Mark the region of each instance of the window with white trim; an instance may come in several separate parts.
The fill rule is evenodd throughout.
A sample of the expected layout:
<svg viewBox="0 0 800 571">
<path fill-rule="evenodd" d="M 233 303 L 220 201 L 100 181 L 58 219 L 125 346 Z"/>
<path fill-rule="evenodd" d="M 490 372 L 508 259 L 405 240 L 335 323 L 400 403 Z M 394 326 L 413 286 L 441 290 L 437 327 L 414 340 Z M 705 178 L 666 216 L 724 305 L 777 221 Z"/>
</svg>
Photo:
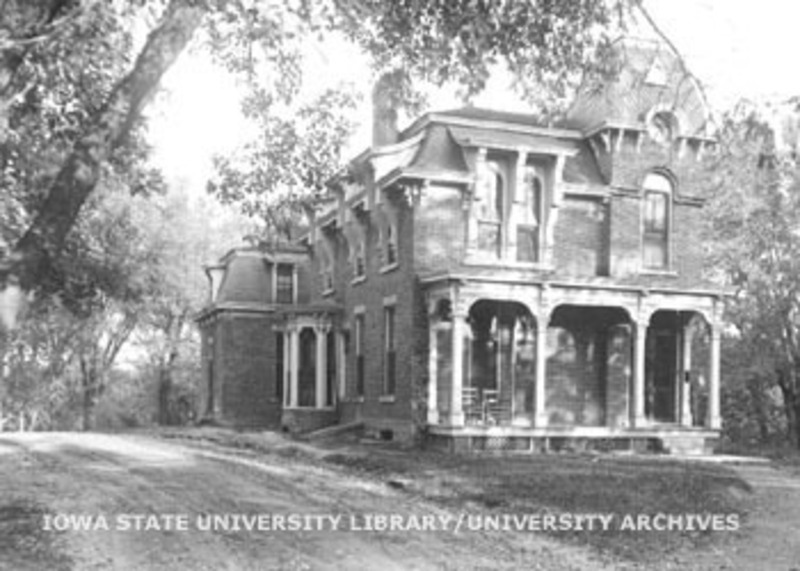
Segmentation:
<svg viewBox="0 0 800 571">
<path fill-rule="evenodd" d="M 393 221 L 389 221 L 386 226 L 385 235 L 385 260 L 387 266 L 393 265 L 397 263 L 397 230 L 396 225 Z"/>
<path fill-rule="evenodd" d="M 671 207 L 673 188 L 671 181 L 664 175 L 657 173 L 651 173 L 646 176 L 643 185 L 643 268 L 648 269 L 662 270 L 669 268 L 669 246 Z"/>
<path fill-rule="evenodd" d="M 365 393 L 365 369 L 364 348 L 365 316 L 363 313 L 355 314 L 354 320 L 355 326 L 355 346 L 356 368 L 356 384 L 355 391 L 357 397 L 363 397 Z"/>
<path fill-rule="evenodd" d="M 524 170 L 524 177 L 522 183 L 522 188 L 525 211 L 524 222 L 517 225 L 517 261 L 524 262 L 538 262 L 539 258 L 541 234 L 542 203 L 543 187 L 542 180 L 536 168 L 528 165 Z"/>
<path fill-rule="evenodd" d="M 294 266 L 291 264 L 285 264 L 279 263 L 276 267 L 276 290 L 275 295 L 276 303 L 281 304 L 292 304 L 294 301 Z"/>
<path fill-rule="evenodd" d="M 333 254 L 330 248 L 325 244 L 324 240 L 320 240 L 317 245 L 317 249 L 319 257 L 319 268 L 321 284 L 321 289 L 323 293 L 330 292 L 334 290 L 334 265 Z"/>
<path fill-rule="evenodd" d="M 366 276 L 366 252 L 365 239 L 361 236 L 355 248 L 353 264 L 354 278 L 362 278 Z"/>
<path fill-rule="evenodd" d="M 395 305 L 386 305 L 384 309 L 384 395 L 394 395 L 396 386 L 396 344 Z"/>
<path fill-rule="evenodd" d="M 502 166 L 496 161 L 487 161 L 479 166 L 476 194 L 477 202 L 477 241 L 478 249 L 482 252 L 487 253 L 499 258 L 501 254 L 502 240 L 502 228 L 504 219 L 506 186 Z"/>
</svg>

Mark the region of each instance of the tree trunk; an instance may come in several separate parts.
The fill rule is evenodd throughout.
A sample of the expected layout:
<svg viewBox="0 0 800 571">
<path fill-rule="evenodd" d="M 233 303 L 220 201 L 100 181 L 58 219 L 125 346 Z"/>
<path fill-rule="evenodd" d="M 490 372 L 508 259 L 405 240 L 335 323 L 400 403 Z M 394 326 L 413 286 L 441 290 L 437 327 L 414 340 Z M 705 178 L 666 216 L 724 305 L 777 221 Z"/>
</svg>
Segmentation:
<svg viewBox="0 0 800 571">
<path fill-rule="evenodd" d="M 747 380 L 747 390 L 750 397 L 758 429 L 760 441 L 763 443 L 768 443 L 770 437 L 770 433 L 767 409 L 767 404 L 765 401 L 765 386 L 760 376 L 754 375 Z"/>
<path fill-rule="evenodd" d="M 158 386 L 159 400 L 159 424 L 164 425 L 169 425 L 176 424 L 176 420 L 171 407 L 171 400 L 173 384 L 172 374 L 175 361 L 178 356 L 177 350 L 173 349 L 166 358 L 160 363 L 159 370 L 159 382 Z"/>
<path fill-rule="evenodd" d="M 98 390 L 98 377 L 96 368 L 93 363 L 88 363 L 86 359 L 82 358 L 80 360 L 81 371 L 82 399 L 81 408 L 82 430 L 87 432 L 93 430 L 95 426 L 95 407 Z"/>
<path fill-rule="evenodd" d="M 52 262 L 60 252 L 66 237 L 76 220 L 81 208 L 99 181 L 103 164 L 127 136 L 131 127 L 156 90 L 162 77 L 184 49 L 200 23 L 206 8 L 200 0 L 171 0 L 160 23 L 150 34 L 130 73 L 115 86 L 105 104 L 92 118 L 86 131 L 77 142 L 50 187 L 46 198 L 36 217 L 0 269 L 0 326 L 10 329 L 15 326 L 24 308 L 26 298 L 45 278 Z"/>
<path fill-rule="evenodd" d="M 792 446 L 800 448 L 800 423 L 798 423 L 798 413 L 800 413 L 800 399 L 798 399 L 797 390 L 796 375 L 794 369 L 790 368 L 786 371 L 781 370 L 777 371 L 778 380 L 778 384 L 781 390 L 783 401 L 783 408 L 787 423 L 787 434 Z"/>
</svg>

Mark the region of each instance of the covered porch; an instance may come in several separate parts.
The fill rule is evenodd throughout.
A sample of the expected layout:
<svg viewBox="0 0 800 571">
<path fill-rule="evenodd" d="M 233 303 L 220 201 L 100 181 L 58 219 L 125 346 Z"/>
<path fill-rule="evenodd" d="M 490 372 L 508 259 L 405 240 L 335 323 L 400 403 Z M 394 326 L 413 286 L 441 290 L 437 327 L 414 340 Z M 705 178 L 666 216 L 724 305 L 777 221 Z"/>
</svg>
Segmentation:
<svg viewBox="0 0 800 571">
<path fill-rule="evenodd" d="M 669 305 L 667 297 L 647 300 L 660 304 L 643 308 L 637 293 L 604 300 L 597 294 L 589 300 L 570 291 L 545 291 L 552 303 L 542 304 L 542 287 L 531 286 L 504 299 L 486 297 L 481 290 L 470 292 L 469 286 L 434 299 L 429 313 L 428 430 L 435 435 L 529 439 L 574 438 L 601 439 L 659 438 L 674 442 L 694 436 L 701 440 L 716 436 L 720 427 L 719 400 L 719 327 L 699 299 L 695 310 L 684 299 Z"/>
<path fill-rule="evenodd" d="M 336 405 L 342 374 L 340 370 L 343 365 L 344 341 L 341 333 L 336 329 L 337 312 L 325 311 L 287 311 L 284 324 L 275 328 L 277 361 L 275 375 L 281 382 L 281 401 L 282 405 L 281 424 L 283 430 L 290 432 L 306 432 L 337 423 L 338 417 Z"/>
</svg>

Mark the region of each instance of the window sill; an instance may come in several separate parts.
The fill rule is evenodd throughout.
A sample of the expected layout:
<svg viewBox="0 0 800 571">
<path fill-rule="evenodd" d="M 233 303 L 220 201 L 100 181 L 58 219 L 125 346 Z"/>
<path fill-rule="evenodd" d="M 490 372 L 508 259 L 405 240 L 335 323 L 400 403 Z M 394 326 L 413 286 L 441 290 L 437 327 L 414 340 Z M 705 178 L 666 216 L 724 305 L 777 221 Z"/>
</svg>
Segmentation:
<svg viewBox="0 0 800 571">
<path fill-rule="evenodd" d="M 327 405 L 322 407 L 310 406 L 301 406 L 284 406 L 282 410 L 297 411 L 334 411 L 336 406 L 331 406 Z"/>
<path fill-rule="evenodd" d="M 554 271 L 553 265 L 546 264 L 541 262 L 523 262 L 510 260 L 499 258 L 495 258 L 470 255 L 463 260 L 463 266 L 488 267 L 496 268 L 501 267 L 511 269 L 517 269 L 543 271 Z"/>
<path fill-rule="evenodd" d="M 383 395 L 379 397 L 378 402 L 382 404 L 388 404 L 395 403 L 396 399 L 395 395 Z"/>
<path fill-rule="evenodd" d="M 352 403 L 364 403 L 365 401 L 365 397 L 363 396 L 356 396 L 349 399 L 347 400 Z"/>
<path fill-rule="evenodd" d="M 335 289 L 331 288 L 324 290 L 321 292 L 321 296 L 324 297 L 328 297 L 332 296 L 335 292 Z"/>
<path fill-rule="evenodd" d="M 380 268 L 379 273 L 381 274 L 385 274 L 390 272 L 398 268 L 399 266 L 399 262 L 395 262 L 391 264 L 388 264 Z"/>
<path fill-rule="evenodd" d="M 351 285 L 356 285 L 366 281 L 366 275 L 361 275 L 363 276 L 358 276 L 352 279 L 351 281 Z"/>
<path fill-rule="evenodd" d="M 678 272 L 674 270 L 669 270 L 665 269 L 661 270 L 657 269 L 641 269 L 638 275 L 645 276 L 661 277 L 665 277 L 678 278 Z"/>
</svg>

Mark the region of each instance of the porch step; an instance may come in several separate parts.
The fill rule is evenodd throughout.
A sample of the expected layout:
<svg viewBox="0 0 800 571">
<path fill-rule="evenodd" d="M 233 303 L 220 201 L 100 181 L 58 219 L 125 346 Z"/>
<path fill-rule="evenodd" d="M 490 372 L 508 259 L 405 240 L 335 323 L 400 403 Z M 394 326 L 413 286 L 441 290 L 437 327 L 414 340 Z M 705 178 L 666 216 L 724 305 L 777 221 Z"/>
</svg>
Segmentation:
<svg viewBox="0 0 800 571">
<path fill-rule="evenodd" d="M 665 436 L 660 438 L 663 447 L 665 451 L 671 454 L 688 455 L 701 455 L 709 452 L 705 438 L 701 436 L 682 435 L 680 436 Z"/>
</svg>

